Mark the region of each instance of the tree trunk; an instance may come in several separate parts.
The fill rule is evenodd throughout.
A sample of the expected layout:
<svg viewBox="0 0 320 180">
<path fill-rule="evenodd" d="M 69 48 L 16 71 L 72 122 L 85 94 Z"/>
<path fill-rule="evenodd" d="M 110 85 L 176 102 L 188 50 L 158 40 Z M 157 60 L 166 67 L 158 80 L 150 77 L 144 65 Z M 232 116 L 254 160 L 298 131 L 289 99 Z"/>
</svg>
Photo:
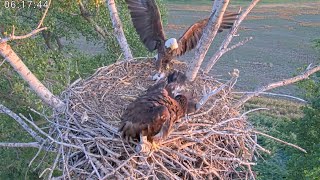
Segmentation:
<svg viewBox="0 0 320 180">
<path fill-rule="evenodd" d="M 215 0 L 213 7 L 212 13 L 209 19 L 208 23 L 203 32 L 203 34 L 196 48 L 195 55 L 191 62 L 188 66 L 188 69 L 186 73 L 187 77 L 189 81 L 193 81 L 195 78 L 198 72 L 206 54 L 213 40 L 216 35 L 219 28 L 225 11 L 228 5 L 229 1 L 230 0 Z"/>
<path fill-rule="evenodd" d="M 129 60 L 134 58 L 133 57 L 130 49 L 125 36 L 122 28 L 122 24 L 118 14 L 114 0 L 108 0 L 107 3 L 107 5 L 109 9 L 111 19 L 113 24 L 114 32 L 125 58 L 125 60 Z"/>
<path fill-rule="evenodd" d="M 64 110 L 65 104 L 58 98 L 51 93 L 34 75 L 22 61 L 18 56 L 12 49 L 11 46 L 4 42 L 5 43 L 0 43 L 0 55 L 4 57 L 6 61 L 10 63 L 11 65 L 26 82 L 28 83 L 32 90 L 34 90 L 39 97 L 46 103 L 57 110 L 60 111 Z"/>
<path fill-rule="evenodd" d="M 260 0 L 252 0 L 251 4 L 248 7 L 239 17 L 237 21 L 236 20 L 232 28 L 224 40 L 219 49 L 211 58 L 209 61 L 208 65 L 205 70 L 204 72 L 206 73 L 210 73 L 209 72 L 215 64 L 220 58 L 221 56 L 230 50 L 231 50 L 246 43 L 247 42 L 252 39 L 252 37 L 248 38 L 247 39 L 243 41 L 238 43 L 230 48 L 228 48 L 229 45 L 233 38 L 237 32 L 239 27 L 242 22 L 247 16 L 255 6 Z"/>
</svg>

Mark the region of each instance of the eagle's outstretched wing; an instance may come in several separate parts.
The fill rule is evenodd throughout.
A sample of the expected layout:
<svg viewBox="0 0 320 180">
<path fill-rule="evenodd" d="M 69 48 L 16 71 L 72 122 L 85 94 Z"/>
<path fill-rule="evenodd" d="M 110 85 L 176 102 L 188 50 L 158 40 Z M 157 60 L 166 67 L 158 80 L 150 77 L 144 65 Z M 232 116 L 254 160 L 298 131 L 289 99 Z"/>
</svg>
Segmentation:
<svg viewBox="0 0 320 180">
<path fill-rule="evenodd" d="M 160 12 L 156 3 L 155 0 L 126 0 L 131 16 L 133 24 L 136 30 L 140 37 L 140 39 L 148 49 L 150 51 L 152 51 L 162 46 L 165 40 L 165 35 L 163 29 Z"/>
<path fill-rule="evenodd" d="M 209 19 L 207 18 L 196 22 L 196 23 L 190 26 L 180 38 L 178 41 L 178 49 L 177 49 L 172 53 L 176 56 L 180 56 L 191 50 L 195 48 L 200 39 L 202 35 L 203 31 L 207 24 Z M 223 19 L 219 29 L 218 32 L 221 32 L 225 29 L 230 29 L 233 25 L 234 21 L 237 19 L 238 13 L 232 13 L 226 12 L 223 17 Z"/>
</svg>

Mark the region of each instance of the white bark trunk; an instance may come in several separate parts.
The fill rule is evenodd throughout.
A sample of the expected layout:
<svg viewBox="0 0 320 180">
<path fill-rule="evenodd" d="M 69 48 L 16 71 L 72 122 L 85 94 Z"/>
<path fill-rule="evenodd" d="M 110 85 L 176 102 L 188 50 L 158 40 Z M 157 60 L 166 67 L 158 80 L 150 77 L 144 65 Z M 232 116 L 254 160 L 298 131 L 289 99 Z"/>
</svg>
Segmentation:
<svg viewBox="0 0 320 180">
<path fill-rule="evenodd" d="M 5 60 L 11 64 L 11 65 L 18 73 L 29 85 L 44 102 L 52 107 L 57 110 L 60 111 L 64 110 L 65 106 L 65 104 L 58 98 L 51 93 L 34 75 L 22 61 L 18 56 L 6 42 L 2 43 L 0 43 L 0 55 L 5 58 Z"/>
<path fill-rule="evenodd" d="M 195 78 L 198 72 L 206 54 L 212 42 L 216 35 L 219 28 L 225 11 L 229 3 L 229 0 L 215 0 L 213 7 L 212 13 L 215 13 L 211 15 L 207 25 L 204 30 L 201 38 L 196 48 L 195 55 L 191 62 L 188 66 L 188 69 L 186 73 L 187 77 L 189 81 L 193 81 Z"/>
<path fill-rule="evenodd" d="M 110 14 L 111 19 L 113 24 L 114 32 L 115 35 L 126 60 L 134 59 L 133 58 L 133 57 L 130 49 L 123 31 L 122 24 L 118 14 L 114 0 L 108 0 L 107 3 L 107 4 Z"/>
<path fill-rule="evenodd" d="M 260 0 L 252 0 L 252 1 L 248 8 L 242 13 L 237 21 L 236 20 L 232 28 L 221 45 L 219 49 L 211 58 L 205 70 L 205 73 L 208 73 L 219 59 L 220 59 L 221 56 L 233 48 L 228 48 L 229 45 L 233 38 L 237 32 L 239 27 L 242 22 L 251 11 L 253 8 Z M 233 46 L 234 48 L 240 46 L 244 44 L 251 39 L 251 38 L 244 41 L 240 42 L 238 46 Z"/>
</svg>

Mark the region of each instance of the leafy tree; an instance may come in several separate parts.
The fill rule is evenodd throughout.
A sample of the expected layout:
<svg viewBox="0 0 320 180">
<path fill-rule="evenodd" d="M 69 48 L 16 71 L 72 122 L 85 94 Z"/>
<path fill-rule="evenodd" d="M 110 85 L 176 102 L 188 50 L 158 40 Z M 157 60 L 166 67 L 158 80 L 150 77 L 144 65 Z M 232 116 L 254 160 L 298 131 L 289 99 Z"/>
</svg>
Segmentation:
<svg viewBox="0 0 320 180">
<path fill-rule="evenodd" d="M 259 138 L 259 144 L 273 151 L 272 155 L 268 155 L 262 154 L 264 160 L 260 160 L 255 168 L 258 174 L 258 179 L 278 179 L 282 178 L 302 180 L 303 179 L 319 179 L 320 175 L 320 95 L 320 73 L 317 73 L 311 78 L 298 83 L 300 88 L 305 91 L 305 98 L 310 102 L 307 106 L 303 107 L 303 118 L 299 119 L 291 119 L 272 117 L 271 114 L 265 115 L 254 115 L 250 117 L 253 120 L 256 127 L 261 127 L 268 130 L 269 134 L 296 144 L 305 149 L 309 153 L 305 154 L 296 150 L 263 137 Z M 314 40 L 316 49 L 320 50 L 320 39 Z"/>
<path fill-rule="evenodd" d="M 303 154 L 299 152 L 294 151 L 289 161 L 289 166 L 288 164 L 289 171 L 289 175 L 290 179 L 318 179 L 320 176 L 320 120 L 320 72 L 314 78 L 304 82 L 301 85 L 308 88 L 307 90 L 310 101 L 310 105 L 304 107 L 304 116 L 301 120 L 295 121 L 290 125 L 288 129 L 292 131 L 296 136 L 297 144 L 306 149 L 307 154 Z"/>
</svg>

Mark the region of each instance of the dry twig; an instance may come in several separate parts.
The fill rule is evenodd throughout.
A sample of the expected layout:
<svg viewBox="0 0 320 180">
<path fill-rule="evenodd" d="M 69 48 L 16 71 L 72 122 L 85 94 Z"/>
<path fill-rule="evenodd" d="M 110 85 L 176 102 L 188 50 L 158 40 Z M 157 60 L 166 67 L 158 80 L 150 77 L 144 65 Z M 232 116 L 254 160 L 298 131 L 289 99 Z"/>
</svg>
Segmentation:
<svg viewBox="0 0 320 180">
<path fill-rule="evenodd" d="M 0 44 L 5 43 L 9 41 L 23 39 L 28 38 L 42 31 L 47 29 L 47 27 L 41 27 L 46 16 L 51 3 L 51 0 L 49 0 L 47 8 L 46 8 L 44 13 L 41 19 L 38 24 L 37 28 L 32 31 L 29 33 L 25 35 L 17 36 L 15 34 L 15 27 L 13 26 L 11 35 L 8 37 L 1 39 L 0 37 Z"/>
<path fill-rule="evenodd" d="M 128 104 L 135 99 L 126 97 L 136 97 L 144 92 L 154 82 L 148 79 L 149 75 L 155 72 L 152 60 L 140 61 L 133 60 L 120 62 L 98 69 L 94 75 L 84 80 L 79 80 L 62 94 L 67 107 L 65 112 L 54 112 L 54 116 L 48 117 L 37 111 L 33 111 L 49 122 L 51 126 L 50 132 L 45 132 L 32 121 L 21 115 L 21 117 L 46 139 L 43 144 L 32 142 L 26 145 L 40 149 L 33 160 L 38 156 L 41 149 L 48 150 L 53 149 L 58 150 L 57 155 L 52 165 L 44 170 L 40 175 L 51 178 L 54 168 L 62 169 L 63 174 L 60 178 L 120 179 L 132 178 L 139 179 L 151 178 L 158 179 L 204 179 L 208 177 L 224 179 L 244 178 L 253 179 L 254 173 L 250 170 L 258 150 L 268 153 L 270 152 L 257 144 L 257 134 L 265 136 L 296 148 L 296 146 L 260 132 L 255 131 L 247 120 L 247 114 L 259 110 L 265 110 L 265 108 L 258 108 L 240 114 L 239 109 L 233 107 L 232 89 L 238 77 L 239 71 L 231 73 L 233 77 L 225 85 L 204 74 L 199 75 L 194 82 L 187 83 L 187 88 L 195 91 L 196 99 L 200 99 L 203 94 L 203 87 L 210 89 L 219 89 L 210 94 L 216 94 L 215 98 L 207 98 L 201 109 L 195 114 L 177 123 L 167 139 L 163 141 L 159 151 L 146 155 L 135 151 L 136 142 L 125 142 L 119 136 L 117 129 L 121 115 Z M 174 68 L 183 72 L 187 68 L 185 64 L 177 63 Z M 25 145 L 21 143 L 16 144 L 2 143 L 8 147 Z M 84 112 L 87 120 L 83 121 Z M 240 168 L 241 172 L 236 171 Z"/>
</svg>

